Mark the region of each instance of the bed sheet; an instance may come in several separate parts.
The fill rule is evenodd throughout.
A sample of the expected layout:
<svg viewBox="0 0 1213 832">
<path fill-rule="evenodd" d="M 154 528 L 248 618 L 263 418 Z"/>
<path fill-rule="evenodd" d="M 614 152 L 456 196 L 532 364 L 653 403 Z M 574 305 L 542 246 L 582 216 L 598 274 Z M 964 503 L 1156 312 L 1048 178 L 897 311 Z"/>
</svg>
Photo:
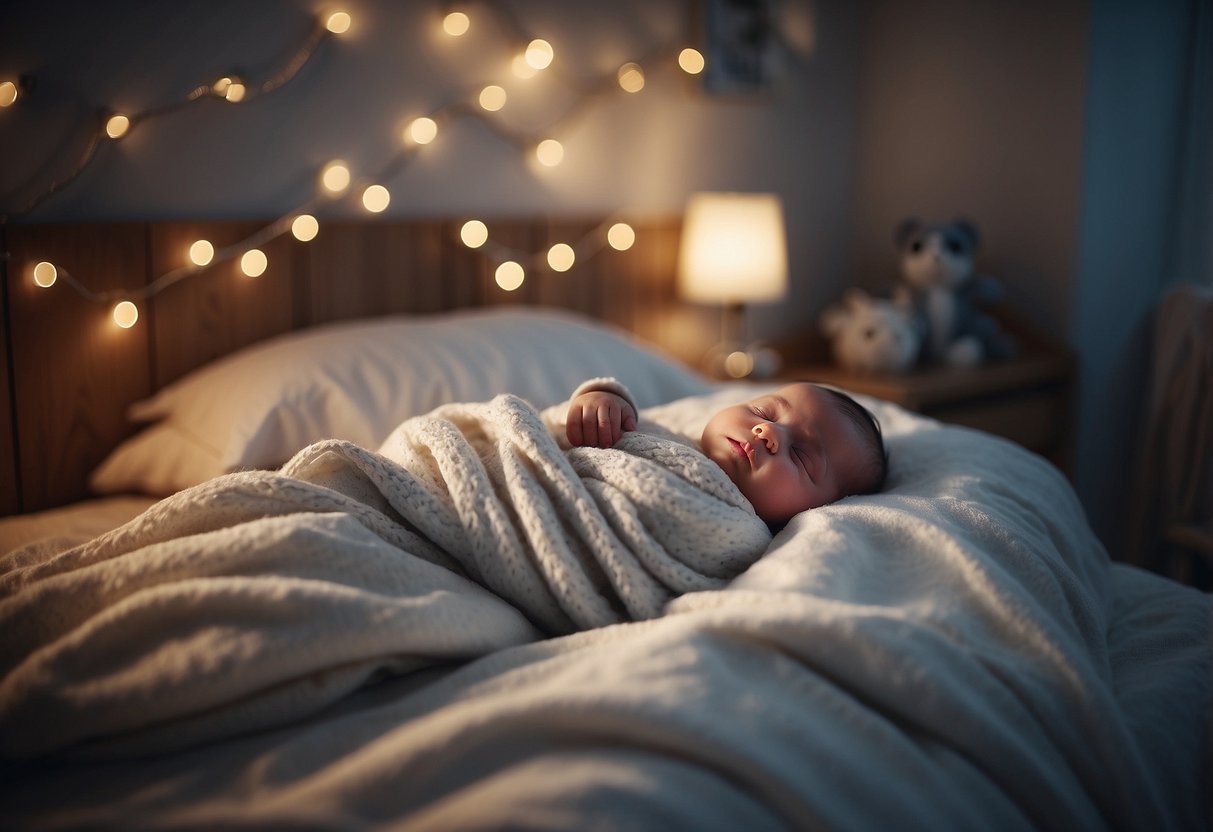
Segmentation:
<svg viewBox="0 0 1213 832">
<path fill-rule="evenodd" d="M 90 539 L 104 532 L 121 525 L 145 510 L 155 502 L 156 498 L 140 495 L 122 495 L 86 500 L 59 508 L 33 513 L 0 518 L 0 555 L 40 540 L 51 541 L 50 545 L 63 546 Z"/>
<path fill-rule="evenodd" d="M 725 588 L 682 595 L 660 617 L 505 648 L 472 662 L 437 667 L 372 686 L 295 725 L 248 734 L 151 758 L 10 762 L 0 778 L 0 799 L 16 826 L 362 828 L 738 828 L 1190 829 L 1207 827 L 1213 634 L 1211 597 L 1107 559 L 1065 478 L 1042 459 L 1000 439 L 916 417 L 889 404 L 868 402 L 881 418 L 892 454 L 887 491 L 801 514 L 777 535 L 764 556 Z M 721 403 L 743 397 L 731 390 L 647 411 L 673 429 L 692 431 Z"/>
</svg>

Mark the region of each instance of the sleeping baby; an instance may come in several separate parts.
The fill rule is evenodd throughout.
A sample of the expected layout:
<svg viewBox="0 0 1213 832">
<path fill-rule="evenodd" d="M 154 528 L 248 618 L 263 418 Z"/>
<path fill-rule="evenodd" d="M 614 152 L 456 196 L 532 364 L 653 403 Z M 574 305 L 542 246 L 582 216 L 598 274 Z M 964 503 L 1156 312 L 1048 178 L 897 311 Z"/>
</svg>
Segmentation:
<svg viewBox="0 0 1213 832">
<path fill-rule="evenodd" d="M 878 422 L 860 403 L 836 389 L 801 381 L 743 403 L 724 408 L 710 418 L 700 438 L 700 450 L 723 469 L 753 506 L 757 515 L 771 525 L 783 524 L 801 511 L 826 505 L 846 496 L 878 492 L 887 475 L 887 456 Z M 579 386 L 570 400 L 565 421 L 566 438 L 572 446 L 612 447 L 626 431 L 637 429 L 637 409 L 626 387 L 614 379 L 594 379 Z"/>
</svg>

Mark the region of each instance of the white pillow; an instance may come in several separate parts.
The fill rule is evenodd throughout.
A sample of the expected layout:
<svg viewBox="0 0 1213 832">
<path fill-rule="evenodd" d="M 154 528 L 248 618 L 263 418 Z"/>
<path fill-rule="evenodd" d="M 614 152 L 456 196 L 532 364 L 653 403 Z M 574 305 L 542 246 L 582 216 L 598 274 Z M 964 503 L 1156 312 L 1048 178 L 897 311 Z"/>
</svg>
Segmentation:
<svg viewBox="0 0 1213 832">
<path fill-rule="evenodd" d="M 325 325 L 268 340 L 205 366 L 130 407 L 132 420 L 159 422 L 120 445 L 94 472 L 90 484 L 99 494 L 134 490 L 161 496 L 231 470 L 278 467 L 306 444 L 325 438 L 343 438 L 376 449 L 399 422 L 450 401 L 481 401 L 509 391 L 541 408 L 564 401 L 579 383 L 593 376 L 615 375 L 632 391 L 640 408 L 707 391 L 707 380 L 620 331 L 571 312 L 510 307 L 472 310 L 425 317 L 389 317 Z"/>
</svg>

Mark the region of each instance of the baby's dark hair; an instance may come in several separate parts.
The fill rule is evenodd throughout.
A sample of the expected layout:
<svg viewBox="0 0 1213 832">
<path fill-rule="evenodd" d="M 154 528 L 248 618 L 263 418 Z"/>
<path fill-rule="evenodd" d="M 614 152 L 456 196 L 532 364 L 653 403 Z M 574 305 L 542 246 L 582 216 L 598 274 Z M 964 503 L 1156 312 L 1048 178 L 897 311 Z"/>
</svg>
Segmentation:
<svg viewBox="0 0 1213 832">
<path fill-rule="evenodd" d="M 879 423 L 870 411 L 849 395 L 835 388 L 825 385 L 817 385 L 823 390 L 835 397 L 841 407 L 841 411 L 857 426 L 866 441 L 868 457 L 867 475 L 853 494 L 869 494 L 879 492 L 884 486 L 888 472 L 888 453 L 884 444 L 882 431 Z"/>
</svg>

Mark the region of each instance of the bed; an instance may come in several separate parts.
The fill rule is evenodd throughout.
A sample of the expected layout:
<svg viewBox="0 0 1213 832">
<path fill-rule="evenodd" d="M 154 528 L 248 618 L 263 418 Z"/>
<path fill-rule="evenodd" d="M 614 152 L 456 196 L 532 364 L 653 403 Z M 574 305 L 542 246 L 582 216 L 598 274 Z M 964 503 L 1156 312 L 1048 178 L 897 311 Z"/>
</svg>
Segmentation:
<svg viewBox="0 0 1213 832">
<path fill-rule="evenodd" d="M 8 828 L 801 828 L 1184 829 L 1209 828 L 1213 701 L 1213 602 L 1209 595 L 1106 558 L 1065 478 L 1045 460 L 1007 441 L 860 397 L 880 420 L 891 455 L 887 488 L 802 514 L 780 530 L 756 529 L 720 486 L 700 513 L 701 474 L 679 515 L 663 498 L 685 487 L 629 460 L 695 465 L 683 448 L 718 407 L 754 396 L 772 385 L 712 382 L 618 327 L 575 313 L 527 305 L 336 321 L 256 340 L 132 401 L 133 427 L 90 468 L 93 499 L 0 521 L 1 803 Z M 503 499 L 513 476 L 545 481 L 531 432 L 559 417 L 560 402 L 585 377 L 617 375 L 634 393 L 654 442 L 581 460 L 560 476 L 603 483 L 604 502 L 622 511 L 603 527 L 626 539 L 634 503 L 642 539 L 678 562 L 619 566 L 571 557 L 550 586 L 551 616 L 477 565 L 443 562 L 441 507 L 409 496 L 443 490 L 431 462 L 442 426 L 455 423 L 504 475 L 485 491 Z M 581 540 L 583 519 L 547 515 L 547 533 L 510 550 L 492 522 L 515 522 L 530 508 L 481 513 L 484 551 L 539 553 Z M 724 564 L 732 530 L 741 528 L 747 557 Z M 633 593 L 623 576 L 662 577 L 656 590 Z M 582 592 L 604 602 L 580 610 Z"/>
</svg>

